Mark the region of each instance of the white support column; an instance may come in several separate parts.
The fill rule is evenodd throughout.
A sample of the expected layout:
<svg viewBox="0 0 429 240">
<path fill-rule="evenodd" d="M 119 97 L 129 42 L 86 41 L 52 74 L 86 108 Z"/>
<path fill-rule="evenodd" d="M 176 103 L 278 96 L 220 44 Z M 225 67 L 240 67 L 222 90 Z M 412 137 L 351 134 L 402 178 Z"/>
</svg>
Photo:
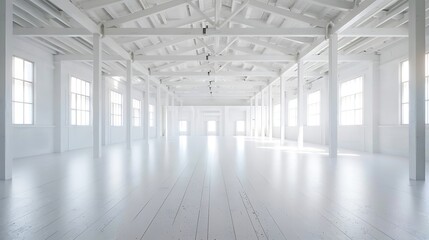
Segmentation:
<svg viewBox="0 0 429 240">
<path fill-rule="evenodd" d="M 108 102 L 107 96 L 111 93 L 109 92 L 107 92 L 106 84 L 107 78 L 106 76 L 102 76 L 101 87 L 101 106 L 103 106 L 102 109 L 101 114 L 102 118 L 101 125 L 102 130 L 101 133 L 102 140 L 101 141 L 102 146 L 104 146 L 107 144 L 106 141 L 106 137 L 107 125 L 108 127 L 110 122 L 109 109 L 105 106 L 109 106 L 106 104 L 110 104 Z"/>
<path fill-rule="evenodd" d="M 164 110 L 163 120 L 164 136 L 165 137 L 169 136 L 168 135 L 168 113 L 169 99 L 169 95 L 167 90 L 165 93 L 164 106 L 163 110 Z"/>
<path fill-rule="evenodd" d="M 0 180 L 8 180 L 12 178 L 12 166 L 13 162 L 12 160 L 11 143 L 10 145 L 11 137 L 11 99 L 12 85 L 11 87 L 12 75 L 12 39 L 13 14 L 12 0 L 1 0 L 0 3 L 0 74 Z"/>
<path fill-rule="evenodd" d="M 260 102 L 259 101 L 259 97 L 260 93 L 258 94 L 256 94 L 255 99 L 255 130 L 255 137 L 259 137 L 260 136 L 259 131 L 260 125 L 260 121 L 259 116 L 260 118 L 259 112 L 260 108 L 259 106 Z"/>
<path fill-rule="evenodd" d="M 176 108 L 175 101 L 175 97 L 172 93 L 171 100 L 171 116 L 170 133 L 171 133 L 170 136 L 173 137 L 175 136 L 176 130 L 175 126 L 176 118 Z"/>
<path fill-rule="evenodd" d="M 149 104 L 150 86 L 150 82 L 149 75 L 145 80 L 145 86 L 144 105 L 144 138 L 148 141 L 149 141 L 150 133 L 150 126 L 149 119 L 150 121 L 149 112 Z"/>
<path fill-rule="evenodd" d="M 102 106 L 101 107 L 102 95 L 101 83 L 102 75 L 102 40 L 100 34 L 94 34 L 93 37 L 93 156 L 96 158 L 100 158 L 102 154 L 101 136 L 102 132 L 101 126 L 102 126 L 101 122 L 102 118 L 101 112 Z"/>
<path fill-rule="evenodd" d="M 262 90 L 261 93 L 261 124 L 260 135 L 261 137 L 265 137 L 265 122 L 266 118 L 265 109 L 265 97 L 264 90 Z"/>
<path fill-rule="evenodd" d="M 409 83 L 409 165 L 409 177 L 413 180 L 425 180 L 425 1 L 411 0 L 409 3 Z"/>
<path fill-rule="evenodd" d="M 364 78 L 364 85 L 363 83 L 364 91 L 364 109 L 366 109 L 366 113 L 364 115 L 364 125 L 367 126 L 365 136 L 365 151 L 373 153 L 378 152 L 378 116 L 378 112 L 379 101 L 378 97 L 379 91 L 379 61 L 368 62 L 369 76 Z"/>
<path fill-rule="evenodd" d="M 286 120 L 286 116 L 285 112 L 286 110 L 285 91 L 285 81 L 281 75 L 280 77 L 280 139 L 282 143 L 285 139 L 285 134 Z"/>
<path fill-rule="evenodd" d="M 256 97 L 256 102 L 257 100 L 256 107 L 257 118 L 256 126 L 257 124 L 256 132 L 256 136 L 258 137 L 262 137 L 261 130 L 262 132 L 261 128 L 262 124 L 261 125 L 262 119 L 262 92 L 260 92 Z"/>
<path fill-rule="evenodd" d="M 321 122 L 322 140 L 322 144 L 324 145 L 328 145 L 329 143 L 329 77 L 326 75 L 324 75 L 322 81 L 323 81 L 322 85 L 321 98 Z"/>
<path fill-rule="evenodd" d="M 54 90 L 55 88 L 54 95 L 55 100 L 54 103 L 54 109 L 55 133 L 54 152 L 61 153 L 67 150 L 67 139 L 66 132 L 67 134 L 66 123 L 67 125 L 66 116 L 67 116 L 66 99 L 68 95 L 67 92 L 67 87 L 68 79 L 63 78 L 63 74 L 62 61 L 57 61 L 57 59 L 54 63 Z"/>
<path fill-rule="evenodd" d="M 338 76 L 338 34 L 331 34 L 329 41 L 329 156 L 333 158 L 337 157 L 338 145 L 337 147 L 338 136 L 337 132 L 338 128 Z"/>
<path fill-rule="evenodd" d="M 157 104 L 156 109 L 156 122 L 157 136 L 158 138 L 162 137 L 162 112 L 161 95 L 161 85 L 159 82 L 157 85 L 156 103 Z"/>
<path fill-rule="evenodd" d="M 298 82 L 297 91 L 298 97 L 297 95 L 298 105 L 298 136 L 297 140 L 298 144 L 298 147 L 303 147 L 304 137 L 304 85 L 305 81 L 304 76 L 304 63 L 303 61 L 299 61 L 297 65 L 298 65 L 297 69 L 298 75 Z"/>
<path fill-rule="evenodd" d="M 126 108 L 127 106 L 126 113 L 127 113 L 126 118 L 126 144 L 128 149 L 131 149 L 132 143 L 132 92 L 132 84 L 133 72 L 132 68 L 133 68 L 131 60 L 127 60 L 127 65 L 126 63 L 127 68 L 127 72 L 126 95 Z"/>
<path fill-rule="evenodd" d="M 250 102 L 250 121 L 248 123 L 249 125 L 247 126 L 250 126 L 250 136 L 253 137 L 253 130 L 252 132 L 253 124 L 252 126 L 253 120 L 253 100 L 251 97 Z"/>
<path fill-rule="evenodd" d="M 273 134 L 272 135 L 273 127 L 273 106 L 272 89 L 272 85 L 270 85 L 268 91 L 268 134 L 269 138 L 272 138 Z"/>
<path fill-rule="evenodd" d="M 226 126 L 229 121 L 229 107 L 225 106 L 223 108 L 222 127 L 221 125 L 222 132 L 221 136 L 225 136 L 227 131 Z M 234 124 L 233 126 L 235 126 Z"/>
</svg>

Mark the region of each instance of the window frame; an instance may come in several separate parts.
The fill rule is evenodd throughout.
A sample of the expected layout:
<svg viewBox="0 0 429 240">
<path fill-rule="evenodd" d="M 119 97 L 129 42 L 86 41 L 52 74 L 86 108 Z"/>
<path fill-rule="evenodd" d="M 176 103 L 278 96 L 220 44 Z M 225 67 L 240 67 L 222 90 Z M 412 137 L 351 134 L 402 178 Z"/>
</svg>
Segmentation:
<svg viewBox="0 0 429 240">
<path fill-rule="evenodd" d="M 117 91 L 111 89 L 110 92 L 109 99 L 110 97 L 110 126 L 113 127 L 120 127 L 124 126 L 123 115 L 124 117 L 123 100 L 123 94 Z M 112 93 L 120 95 L 121 103 L 119 103 L 113 102 L 112 95 Z M 118 114 L 114 113 L 114 104 L 119 105 L 120 107 L 120 114 Z M 115 117 L 120 116 L 120 125 L 119 123 L 118 126 L 113 117 L 117 116 Z"/>
<path fill-rule="evenodd" d="M 320 126 L 321 124 L 321 90 L 317 90 L 307 93 L 306 105 L 306 114 L 307 120 L 306 118 L 307 123 L 307 126 Z M 320 96 L 318 96 L 318 101 L 316 102 L 310 102 L 310 98 L 313 94 L 317 94 L 316 93 Z M 317 105 L 317 113 L 310 112 L 311 108 L 311 105 Z M 317 116 L 317 123 L 311 123 L 310 125 L 310 118 Z"/>
<path fill-rule="evenodd" d="M 154 126 L 155 128 L 155 105 L 151 104 L 150 103 L 148 107 L 149 121 L 149 127 L 153 128 Z"/>
<path fill-rule="evenodd" d="M 186 120 L 180 120 L 179 123 L 179 133 L 182 134 L 187 134 L 189 129 L 188 128 L 188 121 Z M 185 131 L 182 131 L 182 123 L 185 123 L 185 129 L 186 127 Z"/>
<path fill-rule="evenodd" d="M 68 113 L 70 114 L 68 118 L 69 124 L 70 126 L 77 127 L 83 127 L 92 126 L 92 96 L 91 98 L 92 90 L 92 86 L 91 82 L 82 79 L 74 76 L 73 75 L 69 75 L 69 101 L 69 109 Z M 85 111 L 87 110 L 83 110 L 77 109 L 77 105 L 75 109 L 72 109 L 72 104 L 71 97 L 72 99 L 72 94 L 74 94 L 81 96 L 88 97 L 89 104 L 88 117 L 89 117 L 87 125 L 72 124 L 72 113 L 71 115 L 72 110 L 79 111 Z M 74 78 L 77 80 L 82 81 L 89 84 L 89 94 L 90 95 L 86 96 L 80 93 L 75 92 L 75 93 L 72 92 L 72 86 L 71 88 L 72 82 L 72 78 Z"/>
<path fill-rule="evenodd" d="M 141 127 L 142 125 L 142 101 L 138 99 L 134 98 L 132 100 L 132 107 L 131 105 L 132 113 L 132 126 L 135 127 Z M 138 108 L 135 107 L 135 103 L 137 103 L 138 101 Z M 138 124 L 136 124 L 136 120 L 138 120 Z M 136 114 L 136 111 L 138 111 L 138 114 Z"/>
<path fill-rule="evenodd" d="M 236 120 L 235 123 L 235 134 L 245 134 L 246 132 L 246 121 L 244 120 Z M 238 126 L 239 122 L 241 125 L 241 123 L 243 124 L 243 128 L 242 131 L 238 131 Z"/>
<path fill-rule="evenodd" d="M 279 103 L 277 104 L 273 104 L 272 116 L 273 120 L 273 127 L 277 128 L 281 127 L 281 104 Z"/>
<path fill-rule="evenodd" d="M 14 55 L 13 55 L 11 60 L 12 62 L 12 66 L 11 79 L 12 83 L 11 90 L 11 99 L 12 121 L 12 125 L 17 126 L 34 126 L 36 121 L 35 120 L 36 116 L 35 109 L 35 105 L 36 93 L 35 89 L 36 81 L 36 63 L 33 61 L 26 58 L 21 57 Z M 15 80 L 22 81 L 23 83 L 23 97 L 24 99 L 24 85 L 26 82 L 31 83 L 31 90 L 32 94 L 31 103 L 27 103 L 23 100 L 21 101 L 23 102 L 16 101 L 14 100 L 15 90 Z M 23 106 L 26 104 L 31 104 L 31 123 L 25 123 L 24 108 L 23 109 L 23 119 L 22 123 L 16 123 L 14 122 L 15 118 L 15 108 L 14 103 L 19 103 L 23 104 Z M 23 61 L 23 79 L 16 78 L 15 75 L 15 67 L 14 58 L 17 58 Z M 25 62 L 31 63 L 32 65 L 32 80 L 31 82 L 24 79 L 25 77 Z"/>
<path fill-rule="evenodd" d="M 218 121 L 214 120 L 207 120 L 206 124 L 207 128 L 207 134 L 217 134 L 218 132 Z M 213 127 L 214 125 L 214 131 L 210 131 L 209 127 L 209 123 L 210 123 L 212 122 L 214 123 Z"/>
<path fill-rule="evenodd" d="M 341 82 L 340 81 L 338 92 L 338 96 L 339 102 L 338 100 L 339 108 L 339 126 L 363 126 L 364 124 L 365 115 L 364 110 L 364 99 L 365 79 L 364 75 L 360 75 Z M 342 110 L 342 102 L 343 98 L 352 96 L 354 97 L 354 101 L 356 100 L 355 98 L 359 93 L 361 96 L 361 108 L 355 108 L 346 111 L 354 111 L 352 112 L 354 113 L 359 110 L 361 111 L 361 116 L 360 123 L 356 123 L 356 118 L 353 119 L 353 123 L 351 124 L 343 124 L 343 120 L 342 122 L 343 116 L 343 112 L 347 112 Z M 358 80 L 356 79 L 361 79 L 361 92 L 357 93 L 350 94 L 346 96 L 342 96 L 342 85 L 348 82 Z M 357 104 L 356 103 L 355 101 L 353 105 Z"/>
<path fill-rule="evenodd" d="M 294 98 L 292 98 L 287 101 L 287 126 L 290 127 L 297 127 L 298 125 L 298 98 L 296 97 Z M 293 112 L 295 117 L 294 118 L 294 124 L 291 124 L 291 116 L 292 116 L 291 112 L 290 103 L 291 101 L 295 101 L 296 103 L 294 108 L 292 109 L 296 110 Z"/>
<path fill-rule="evenodd" d="M 399 62 L 399 121 L 400 125 L 409 125 L 409 93 L 408 96 L 408 100 L 405 104 L 403 101 L 403 97 L 404 83 L 407 83 L 408 87 L 408 94 L 409 92 L 409 59 L 403 59 L 403 60 Z M 429 104 L 429 53 L 425 53 L 425 125 L 429 124 L 429 110 L 428 112 Z M 403 79 L 403 64 L 405 63 L 408 62 L 408 76 L 407 74 L 408 81 L 404 82 L 402 81 Z M 403 117 L 404 111 L 403 105 L 407 105 L 408 107 L 407 117 L 407 121 L 405 122 Z"/>
</svg>

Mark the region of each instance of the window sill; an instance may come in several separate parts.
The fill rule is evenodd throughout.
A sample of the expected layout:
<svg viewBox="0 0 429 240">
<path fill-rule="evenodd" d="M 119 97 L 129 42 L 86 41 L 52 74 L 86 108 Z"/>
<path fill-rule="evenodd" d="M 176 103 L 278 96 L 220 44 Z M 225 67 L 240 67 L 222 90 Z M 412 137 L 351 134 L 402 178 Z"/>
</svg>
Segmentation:
<svg viewBox="0 0 429 240">
<path fill-rule="evenodd" d="M 56 126 L 54 125 L 43 125 L 27 124 L 29 125 L 23 124 L 12 124 L 12 127 L 17 128 L 53 128 Z"/>
</svg>

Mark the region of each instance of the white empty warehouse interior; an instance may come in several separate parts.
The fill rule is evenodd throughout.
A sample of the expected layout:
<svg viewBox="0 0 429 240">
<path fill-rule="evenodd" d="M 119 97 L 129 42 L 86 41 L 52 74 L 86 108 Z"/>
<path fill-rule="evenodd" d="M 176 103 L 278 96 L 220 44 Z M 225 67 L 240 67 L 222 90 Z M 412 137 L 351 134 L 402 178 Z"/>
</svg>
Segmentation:
<svg viewBox="0 0 429 240">
<path fill-rule="evenodd" d="M 0 0 L 0 239 L 218 239 L 429 239 L 429 187 L 425 182 L 427 154 L 426 126 L 429 122 L 429 57 L 425 32 L 428 21 L 429 1 L 415 0 Z"/>
</svg>

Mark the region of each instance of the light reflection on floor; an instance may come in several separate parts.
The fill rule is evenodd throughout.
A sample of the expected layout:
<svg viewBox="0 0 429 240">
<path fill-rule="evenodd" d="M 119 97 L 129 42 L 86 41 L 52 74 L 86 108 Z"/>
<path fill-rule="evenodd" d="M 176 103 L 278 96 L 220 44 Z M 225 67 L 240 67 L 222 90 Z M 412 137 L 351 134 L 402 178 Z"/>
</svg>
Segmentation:
<svg viewBox="0 0 429 240">
<path fill-rule="evenodd" d="M 91 149 L 73 151 L 62 154 L 53 154 L 15 160 L 14 180 L 10 182 L 0 182 L 0 239 L 47 239 L 52 233 L 53 239 L 113 239 L 119 230 L 139 239 L 147 232 L 145 239 L 156 239 L 152 236 L 164 236 L 169 239 L 195 239 L 197 221 L 204 221 L 199 226 L 211 226 L 200 238 L 221 239 L 235 239 L 229 233 L 246 225 L 246 208 L 241 198 L 245 196 L 262 220 L 275 220 L 281 232 L 289 239 L 374 239 L 423 239 L 429 237 L 429 187 L 423 182 L 409 182 L 407 164 L 404 158 L 346 150 L 340 150 L 337 160 L 329 158 L 326 147 L 308 144 L 299 149 L 294 141 L 280 143 L 279 139 L 240 137 L 181 137 L 164 140 L 136 141 L 131 152 L 121 144 L 105 147 L 102 159 L 93 159 Z M 276 234 L 275 222 L 262 222 L 262 226 Z M 210 217 L 197 213 L 212 207 Z M 281 235 L 270 239 L 282 239 Z M 185 232 L 193 236 L 184 237 Z"/>
</svg>

